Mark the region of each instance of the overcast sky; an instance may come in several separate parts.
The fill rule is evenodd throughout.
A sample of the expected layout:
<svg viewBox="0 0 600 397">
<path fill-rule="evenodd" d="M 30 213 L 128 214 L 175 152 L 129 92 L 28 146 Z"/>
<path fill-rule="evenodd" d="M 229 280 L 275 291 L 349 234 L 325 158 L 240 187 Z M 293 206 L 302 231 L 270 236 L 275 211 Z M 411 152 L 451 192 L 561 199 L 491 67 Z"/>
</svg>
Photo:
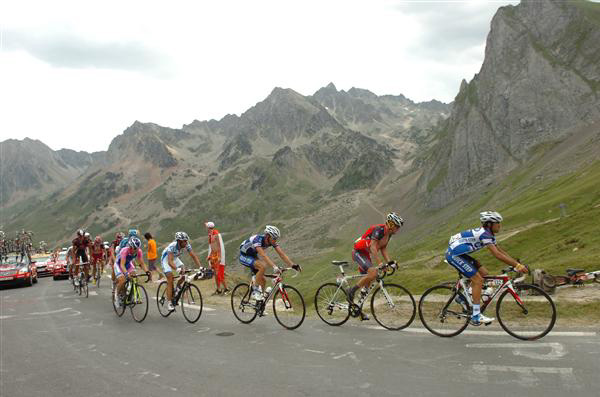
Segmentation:
<svg viewBox="0 0 600 397">
<path fill-rule="evenodd" d="M 402 94 L 415 101 L 435 99 L 452 102 L 463 78 L 470 80 L 479 69 L 483 60 L 485 41 L 491 19 L 498 7 L 518 1 L 472 0 L 468 1 L 314 0 L 122 1 L 35 1 L 3 1 L 0 10 L 1 51 L 0 56 L 0 140 L 28 137 L 41 140 L 54 149 L 67 148 L 90 151 L 106 150 L 111 140 L 136 120 L 177 128 L 194 120 L 219 119 L 229 113 L 240 114 L 267 96 L 275 86 L 291 88 L 306 96 L 331 82 L 344 91 L 354 86 L 371 90 L 377 94 Z"/>
</svg>

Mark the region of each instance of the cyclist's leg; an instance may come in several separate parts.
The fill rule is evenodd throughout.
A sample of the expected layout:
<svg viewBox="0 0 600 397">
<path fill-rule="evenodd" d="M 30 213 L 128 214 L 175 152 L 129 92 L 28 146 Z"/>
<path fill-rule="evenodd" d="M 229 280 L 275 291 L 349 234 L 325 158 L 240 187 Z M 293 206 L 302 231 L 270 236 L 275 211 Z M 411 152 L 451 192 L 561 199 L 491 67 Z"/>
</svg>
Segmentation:
<svg viewBox="0 0 600 397">
<path fill-rule="evenodd" d="M 359 270 L 361 274 L 366 274 L 356 283 L 355 289 L 358 288 L 367 287 L 375 280 L 377 273 L 377 269 L 372 263 L 369 255 L 364 252 L 353 250 L 353 254 L 352 256 L 354 260 L 359 266 Z"/>
<path fill-rule="evenodd" d="M 265 289 L 266 280 L 264 276 L 266 267 L 266 264 L 262 261 L 258 259 L 254 261 L 254 267 L 256 270 L 256 281 L 257 283 L 261 288 L 263 292 Z"/>
<path fill-rule="evenodd" d="M 122 272 L 119 266 L 115 264 L 115 268 L 114 270 L 116 278 L 116 289 L 117 293 L 121 296 L 123 296 L 125 291 L 125 283 L 126 281 L 125 276 Z"/>
</svg>

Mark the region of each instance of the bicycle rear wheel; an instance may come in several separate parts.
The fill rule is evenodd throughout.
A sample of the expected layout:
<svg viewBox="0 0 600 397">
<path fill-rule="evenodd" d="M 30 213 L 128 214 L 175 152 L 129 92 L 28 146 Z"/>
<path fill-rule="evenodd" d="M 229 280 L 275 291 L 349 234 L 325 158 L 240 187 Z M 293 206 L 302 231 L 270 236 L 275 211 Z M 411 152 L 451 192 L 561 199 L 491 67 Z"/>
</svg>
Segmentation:
<svg viewBox="0 0 600 397">
<path fill-rule="evenodd" d="M 118 298 L 117 296 L 118 294 L 114 292 L 112 294 L 111 292 L 113 308 L 118 317 L 121 317 L 123 314 L 125 310 L 125 306 L 123 302 L 119 307 L 117 304 L 116 298 L 117 300 Z"/>
<path fill-rule="evenodd" d="M 439 285 L 431 288 L 424 292 L 419 302 L 419 316 L 423 324 L 429 331 L 435 335 L 443 337 L 451 337 L 460 334 L 468 325 L 469 315 L 460 303 L 456 302 L 455 298 L 457 294 L 466 300 L 461 292 L 456 292 L 453 287 L 446 285 Z"/>
<path fill-rule="evenodd" d="M 141 323 L 146 318 L 148 311 L 148 306 L 149 306 L 147 293 L 144 287 L 140 285 L 133 285 L 132 290 L 129 297 L 131 314 L 135 321 Z"/>
<path fill-rule="evenodd" d="M 99 288 L 100 288 L 100 284 L 102 273 L 98 265 L 95 279 L 96 281 L 96 287 Z"/>
<path fill-rule="evenodd" d="M 89 297 L 89 290 L 87 281 L 84 281 L 82 287 L 81 285 L 82 294 L 85 295 L 86 298 Z"/>
<path fill-rule="evenodd" d="M 554 303 L 548 294 L 540 288 L 534 285 L 526 284 L 521 284 L 513 286 L 518 295 L 518 298 L 512 295 L 508 289 L 503 292 L 498 301 L 496 308 L 496 312 L 498 321 L 504 330 L 513 337 L 523 340 L 536 340 L 541 338 L 547 334 L 554 326 L 556 319 L 556 308 Z"/>
<path fill-rule="evenodd" d="M 231 294 L 231 305 L 234 316 L 241 322 L 247 324 L 252 322 L 257 317 L 256 305 L 256 301 L 251 298 L 251 291 L 250 286 L 246 283 L 241 283 L 234 288 Z"/>
<path fill-rule="evenodd" d="M 167 317 L 173 312 L 168 310 L 168 303 L 169 301 L 167 295 L 167 287 L 168 285 L 166 281 L 162 281 L 158 286 L 156 299 L 159 313 L 164 317 Z"/>
<path fill-rule="evenodd" d="M 193 284 L 188 284 L 186 288 L 183 292 L 181 298 L 181 304 L 182 312 L 185 318 L 188 322 L 193 323 L 197 322 L 201 315 L 202 314 L 203 304 L 201 292 L 197 286 Z"/>
<path fill-rule="evenodd" d="M 285 328 L 291 330 L 298 328 L 302 323 L 305 317 L 305 304 L 302 296 L 296 288 L 288 285 L 282 285 L 281 288 L 277 290 L 273 297 L 273 308 L 274 314 L 278 322 Z"/>
<path fill-rule="evenodd" d="M 315 295 L 314 302 L 316 311 L 319 317 L 328 325 L 337 326 L 344 324 L 349 318 L 350 314 L 349 307 L 349 303 L 347 299 L 346 291 L 340 286 L 334 283 L 327 283 L 320 286 Z"/>
<path fill-rule="evenodd" d="M 383 288 L 378 287 L 373 294 L 371 300 L 371 312 L 377 322 L 383 327 L 389 330 L 400 330 L 409 326 L 413 321 L 416 315 L 416 303 L 411 293 L 405 288 L 396 284 L 384 284 Z"/>
</svg>

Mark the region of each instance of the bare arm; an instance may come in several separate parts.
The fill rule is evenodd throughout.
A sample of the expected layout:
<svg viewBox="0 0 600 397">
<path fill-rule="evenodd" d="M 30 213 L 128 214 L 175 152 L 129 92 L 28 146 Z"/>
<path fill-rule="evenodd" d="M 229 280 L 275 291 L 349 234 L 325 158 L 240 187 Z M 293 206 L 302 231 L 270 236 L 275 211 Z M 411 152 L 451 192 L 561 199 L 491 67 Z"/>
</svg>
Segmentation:
<svg viewBox="0 0 600 397">
<path fill-rule="evenodd" d="M 379 250 L 377 246 L 377 242 L 376 240 L 372 240 L 370 245 L 369 250 L 370 253 L 374 263 L 377 265 L 381 263 L 381 261 L 379 257 Z"/>
<path fill-rule="evenodd" d="M 520 264 L 516 260 L 511 257 L 498 247 L 495 245 L 491 244 L 486 246 L 488 249 L 494 257 L 503 262 L 507 264 L 515 267 Z"/>
<path fill-rule="evenodd" d="M 189 254 L 190 256 L 193 260 L 198 268 L 202 267 L 201 266 L 200 262 L 197 256 L 193 251 L 189 251 Z"/>
<path fill-rule="evenodd" d="M 283 261 L 289 266 L 292 266 L 293 264 L 291 261 L 284 252 L 279 246 L 278 246 L 274 248 L 275 250 Z"/>
<path fill-rule="evenodd" d="M 267 256 L 263 248 L 261 247 L 256 247 L 257 252 L 259 257 L 272 267 L 276 267 L 276 266 L 272 260 Z"/>
</svg>

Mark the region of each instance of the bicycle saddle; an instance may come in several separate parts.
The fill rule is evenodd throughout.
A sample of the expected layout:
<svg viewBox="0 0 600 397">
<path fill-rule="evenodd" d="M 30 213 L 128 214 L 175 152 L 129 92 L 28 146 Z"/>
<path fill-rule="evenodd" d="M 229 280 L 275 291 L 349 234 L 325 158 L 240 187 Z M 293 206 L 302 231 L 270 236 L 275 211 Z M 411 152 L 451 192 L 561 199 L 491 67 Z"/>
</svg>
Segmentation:
<svg viewBox="0 0 600 397">
<path fill-rule="evenodd" d="M 572 276 L 578 273 L 583 272 L 586 270 L 584 269 L 567 269 L 566 271 L 569 276 Z"/>
<path fill-rule="evenodd" d="M 346 261 L 332 261 L 332 264 L 338 266 L 348 266 L 348 262 Z"/>
</svg>

